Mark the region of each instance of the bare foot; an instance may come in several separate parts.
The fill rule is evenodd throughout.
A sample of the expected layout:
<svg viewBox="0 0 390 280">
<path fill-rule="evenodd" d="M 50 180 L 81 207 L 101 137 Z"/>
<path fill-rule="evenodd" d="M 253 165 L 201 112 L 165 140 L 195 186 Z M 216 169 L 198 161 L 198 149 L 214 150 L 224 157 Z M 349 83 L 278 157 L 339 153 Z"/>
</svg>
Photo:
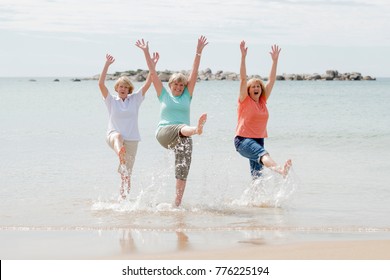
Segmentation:
<svg viewBox="0 0 390 280">
<path fill-rule="evenodd" d="M 118 156 L 119 156 L 120 164 L 125 164 L 125 160 L 126 148 L 123 146 L 120 150 Z"/>
<path fill-rule="evenodd" d="M 201 115 L 198 121 L 198 125 L 196 129 L 196 134 L 201 135 L 203 131 L 203 127 L 207 119 L 207 113 L 205 113 Z"/>
<path fill-rule="evenodd" d="M 287 176 L 290 169 L 292 165 L 292 163 L 291 159 L 288 159 L 285 163 L 283 169 L 282 174 L 284 178 Z"/>
<path fill-rule="evenodd" d="M 283 167 L 277 166 L 270 167 L 270 169 L 282 175 L 284 179 L 286 177 L 292 165 L 292 163 L 291 159 L 288 159 L 285 163 Z"/>
</svg>

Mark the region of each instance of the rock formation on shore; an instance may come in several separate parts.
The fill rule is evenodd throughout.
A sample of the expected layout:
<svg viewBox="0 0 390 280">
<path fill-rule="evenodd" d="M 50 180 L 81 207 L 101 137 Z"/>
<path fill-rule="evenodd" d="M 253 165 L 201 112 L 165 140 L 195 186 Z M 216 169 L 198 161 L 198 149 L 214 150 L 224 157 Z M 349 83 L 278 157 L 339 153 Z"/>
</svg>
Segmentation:
<svg viewBox="0 0 390 280">
<path fill-rule="evenodd" d="M 376 80 L 375 77 L 368 76 L 364 76 L 360 73 L 356 72 L 340 73 L 336 70 L 327 70 L 324 74 L 320 74 L 316 73 L 312 74 L 289 74 L 277 75 L 276 79 L 279 80 L 326 80 L 324 81 L 341 80 L 355 81 L 362 80 Z M 232 72 L 224 71 L 220 70 L 214 73 L 212 71 L 210 68 L 208 68 L 199 71 L 198 78 L 199 80 L 204 81 L 218 80 L 239 81 L 239 74 Z M 123 75 L 127 76 L 133 81 L 137 82 L 141 82 L 145 81 L 148 74 L 147 70 L 138 69 L 137 71 L 132 70 L 121 72 L 117 72 L 113 74 L 107 74 L 107 80 L 115 80 L 119 77 Z M 162 82 L 167 82 L 172 74 L 179 71 L 164 70 L 166 71 L 158 71 L 158 75 Z M 262 77 L 258 75 L 252 75 L 247 77 L 249 78 L 256 77 L 266 81 L 269 77 Z M 182 70 L 180 72 L 188 76 L 190 71 Z M 99 79 L 99 75 L 96 75 L 91 78 L 85 78 L 95 80 Z"/>
</svg>

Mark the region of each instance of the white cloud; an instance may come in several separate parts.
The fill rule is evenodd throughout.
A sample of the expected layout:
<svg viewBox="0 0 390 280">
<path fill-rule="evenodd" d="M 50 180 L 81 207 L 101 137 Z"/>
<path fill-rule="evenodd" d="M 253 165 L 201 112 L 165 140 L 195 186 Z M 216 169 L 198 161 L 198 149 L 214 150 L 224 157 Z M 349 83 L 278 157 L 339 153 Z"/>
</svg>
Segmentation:
<svg viewBox="0 0 390 280">
<path fill-rule="evenodd" d="M 37 0 L 33 1 L 25 0 L 1 0 L 5 2 L 0 9 L 1 29 L 24 31 L 88 33 L 104 34 L 108 33 L 119 34 L 131 33 L 144 34 L 178 34 L 199 33 L 198 29 L 208 31 L 209 36 L 215 36 L 216 40 L 228 41 L 243 37 L 257 37 L 258 42 L 264 41 L 297 44 L 353 45 L 390 44 L 390 38 L 382 35 L 387 33 L 385 28 L 390 25 L 390 5 L 385 1 L 376 0 L 372 1 L 332 1 L 324 0 L 303 1 L 285 0 L 263 1 L 249 0 L 245 1 L 229 0 L 222 1 L 210 0 L 187 1 L 173 0 L 126 1 L 122 0 L 86 0 L 82 1 L 68 0 Z"/>
</svg>

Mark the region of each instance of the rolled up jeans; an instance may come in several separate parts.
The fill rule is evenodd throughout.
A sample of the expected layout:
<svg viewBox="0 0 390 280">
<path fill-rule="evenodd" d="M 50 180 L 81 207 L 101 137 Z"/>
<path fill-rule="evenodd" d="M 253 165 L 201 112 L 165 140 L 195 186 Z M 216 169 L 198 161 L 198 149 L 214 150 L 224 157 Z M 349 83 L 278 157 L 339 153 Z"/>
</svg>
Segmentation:
<svg viewBox="0 0 390 280">
<path fill-rule="evenodd" d="M 263 169 L 263 165 L 261 161 L 261 157 L 269 153 L 264 149 L 264 138 L 247 138 L 239 136 L 235 136 L 234 141 L 235 147 L 237 152 L 244 157 L 249 159 L 251 175 L 253 179 L 258 178 L 261 174 L 261 170 Z"/>
</svg>

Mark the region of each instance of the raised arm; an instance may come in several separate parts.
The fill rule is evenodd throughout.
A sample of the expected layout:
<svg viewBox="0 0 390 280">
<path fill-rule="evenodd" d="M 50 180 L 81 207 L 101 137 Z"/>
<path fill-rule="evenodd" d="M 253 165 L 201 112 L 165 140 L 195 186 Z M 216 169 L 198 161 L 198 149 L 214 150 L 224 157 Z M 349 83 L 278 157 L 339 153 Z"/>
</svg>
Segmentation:
<svg viewBox="0 0 390 280">
<path fill-rule="evenodd" d="M 108 54 L 106 54 L 106 61 L 103 69 L 99 78 L 99 80 L 98 82 L 100 90 L 104 99 L 106 99 L 108 94 L 108 90 L 106 86 L 105 85 L 105 81 L 109 66 L 115 61 L 114 57 Z"/>
<path fill-rule="evenodd" d="M 245 100 L 245 99 L 248 95 L 247 90 L 247 80 L 246 65 L 246 61 L 247 49 L 248 49 L 245 45 L 245 41 L 241 41 L 240 45 L 241 55 L 240 74 L 240 90 L 239 99 L 241 102 Z"/>
<path fill-rule="evenodd" d="M 266 99 L 268 99 L 270 95 L 273 88 L 274 84 L 276 80 L 276 75 L 278 60 L 281 49 L 280 48 L 278 45 L 273 45 L 271 48 L 271 52 L 270 52 L 272 60 L 272 65 L 267 84 L 265 86 L 265 95 Z"/>
<path fill-rule="evenodd" d="M 142 95 L 145 95 L 149 88 L 152 82 L 152 76 L 151 72 L 149 72 L 146 80 L 144 86 L 143 84 L 141 91 L 142 89 Z M 153 53 L 152 61 L 154 65 L 155 67 L 159 59 L 159 54 L 157 53 Z"/>
<path fill-rule="evenodd" d="M 207 39 L 206 37 L 202 35 L 198 40 L 195 56 L 192 69 L 188 79 L 188 82 L 187 87 L 190 94 L 192 96 L 197 80 L 198 76 L 198 72 L 202 53 L 204 47 L 208 44 Z"/>
<path fill-rule="evenodd" d="M 145 57 L 149 71 L 149 75 L 157 93 L 158 98 L 159 97 L 161 93 L 163 88 L 163 84 L 159 78 L 157 73 L 155 69 L 155 63 L 153 62 L 153 58 L 150 57 L 148 42 L 145 43 L 144 39 L 140 39 L 142 40 L 137 40 L 136 45 L 138 47 L 144 52 Z M 159 57 L 158 52 L 157 54 L 156 52 L 157 59 L 158 61 Z"/>
</svg>

